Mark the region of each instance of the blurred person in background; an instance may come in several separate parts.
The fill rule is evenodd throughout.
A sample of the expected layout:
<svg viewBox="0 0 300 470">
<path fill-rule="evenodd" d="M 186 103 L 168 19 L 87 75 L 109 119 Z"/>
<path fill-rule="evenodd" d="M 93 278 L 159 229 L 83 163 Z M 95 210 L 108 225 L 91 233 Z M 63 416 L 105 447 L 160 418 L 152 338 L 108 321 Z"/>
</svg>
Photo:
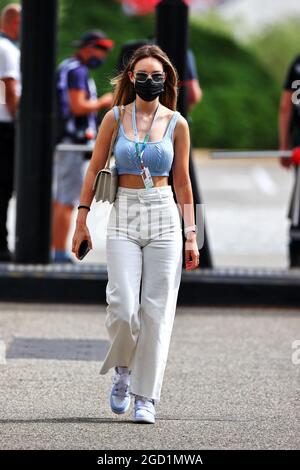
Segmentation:
<svg viewBox="0 0 300 470">
<path fill-rule="evenodd" d="M 280 150 L 286 150 L 300 146 L 300 103 L 299 96 L 300 74 L 300 54 L 291 63 L 284 81 L 283 90 L 281 96 L 279 114 L 279 146 Z M 293 166 L 295 174 L 295 180 L 287 216 L 291 221 L 289 233 L 289 245 L 290 267 L 300 267 L 300 212 L 298 215 L 298 224 L 293 224 L 293 214 L 298 203 L 300 207 L 300 201 L 296 201 L 296 165 L 292 165 L 291 158 L 280 158 L 281 165 L 285 168 L 289 168 Z"/>
<path fill-rule="evenodd" d="M 97 68 L 105 62 L 107 55 L 115 43 L 103 32 L 98 30 L 85 32 L 79 40 L 72 43 L 77 49 L 75 55 L 66 59 L 59 65 L 57 73 L 57 116 L 56 143 L 84 144 L 95 139 L 97 132 L 97 114 L 100 110 L 112 107 L 113 93 L 107 93 L 98 98 L 95 82 L 89 75 L 89 70 Z M 54 158 L 53 181 L 53 210 L 52 233 L 53 261 L 58 262 L 73 262 L 67 251 L 66 247 L 73 209 L 78 202 L 84 174 L 85 153 L 76 151 L 56 151 Z"/>
<path fill-rule="evenodd" d="M 13 190 L 14 161 L 15 145 L 15 123 L 17 110 L 21 91 L 20 70 L 20 51 L 16 44 L 19 38 L 21 7 L 17 4 L 9 4 L 1 11 L 0 52 L 0 79 L 1 83 L 0 110 L 0 134 L 1 156 L 0 187 L 0 261 L 11 261 L 12 256 L 8 246 L 7 215 L 9 202 L 11 198 Z"/>
<path fill-rule="evenodd" d="M 188 48 L 187 53 L 187 58 L 186 77 L 184 83 L 187 88 L 187 112 L 191 112 L 195 105 L 199 103 L 202 99 L 203 94 L 200 85 L 198 77 L 197 68 L 194 54 L 192 50 Z"/>
</svg>

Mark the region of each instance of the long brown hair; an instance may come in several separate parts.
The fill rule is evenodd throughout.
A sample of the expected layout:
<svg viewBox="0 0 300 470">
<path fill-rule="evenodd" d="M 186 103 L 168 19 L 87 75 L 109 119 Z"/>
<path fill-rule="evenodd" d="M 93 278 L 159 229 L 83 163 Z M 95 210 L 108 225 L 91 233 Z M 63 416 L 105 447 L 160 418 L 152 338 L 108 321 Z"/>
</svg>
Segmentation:
<svg viewBox="0 0 300 470">
<path fill-rule="evenodd" d="M 166 53 L 157 45 L 143 45 L 134 51 L 124 70 L 110 81 L 114 87 L 114 96 L 112 106 L 121 105 L 125 105 L 135 100 L 135 94 L 134 86 L 129 77 L 128 72 L 133 70 L 136 63 L 140 60 L 149 57 L 155 58 L 161 62 L 163 66 L 163 69 L 166 73 L 166 78 L 164 84 L 164 90 L 159 97 L 159 101 L 168 108 L 174 111 L 176 111 L 178 78 L 177 72 Z"/>
</svg>

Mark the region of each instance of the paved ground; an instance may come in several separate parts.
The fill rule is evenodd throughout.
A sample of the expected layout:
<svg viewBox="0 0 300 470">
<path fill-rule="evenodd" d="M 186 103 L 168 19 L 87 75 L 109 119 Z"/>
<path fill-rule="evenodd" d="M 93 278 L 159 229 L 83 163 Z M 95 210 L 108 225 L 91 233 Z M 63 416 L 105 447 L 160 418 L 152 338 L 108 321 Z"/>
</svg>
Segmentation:
<svg viewBox="0 0 300 470">
<path fill-rule="evenodd" d="M 293 181 L 293 174 L 291 170 L 286 170 L 279 166 L 278 159 L 212 160 L 207 153 L 194 150 L 194 159 L 199 186 L 201 190 L 205 221 L 215 267 L 231 267 L 288 268 L 287 248 L 288 222 L 286 215 Z M 105 246 L 105 230 L 110 204 L 94 203 L 88 221 L 93 241 L 94 249 L 81 263 L 106 263 Z M 14 245 L 15 201 L 13 197 L 10 205 L 8 226 L 9 230 L 9 245 L 12 250 Z M 71 242 L 75 225 L 76 211 L 73 213 L 73 226 L 69 234 L 68 245 L 71 251 Z"/>
<path fill-rule="evenodd" d="M 139 425 L 131 422 L 131 411 L 124 417 L 119 418 L 111 413 L 108 403 L 112 371 L 101 377 L 98 372 L 108 345 L 104 324 L 106 307 L 92 306 L 38 305 L 0 303 L 0 352 L 2 359 L 0 366 L 0 449 L 271 449 L 300 449 L 299 401 L 300 365 L 297 360 L 300 356 L 292 346 L 295 340 L 300 340 L 300 319 L 299 310 L 204 308 L 178 308 L 173 333 L 161 401 L 157 407 L 157 420 L 155 425 Z"/>
</svg>

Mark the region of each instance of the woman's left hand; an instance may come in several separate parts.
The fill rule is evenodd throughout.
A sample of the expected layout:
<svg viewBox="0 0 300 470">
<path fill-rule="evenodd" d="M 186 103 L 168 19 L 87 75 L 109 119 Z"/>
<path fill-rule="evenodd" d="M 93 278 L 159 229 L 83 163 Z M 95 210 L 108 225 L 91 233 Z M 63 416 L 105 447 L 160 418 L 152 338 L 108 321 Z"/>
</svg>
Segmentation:
<svg viewBox="0 0 300 470">
<path fill-rule="evenodd" d="M 185 240 L 185 260 L 186 270 L 191 270 L 195 269 L 199 267 L 199 249 L 197 244 L 196 235 L 191 238 Z"/>
</svg>

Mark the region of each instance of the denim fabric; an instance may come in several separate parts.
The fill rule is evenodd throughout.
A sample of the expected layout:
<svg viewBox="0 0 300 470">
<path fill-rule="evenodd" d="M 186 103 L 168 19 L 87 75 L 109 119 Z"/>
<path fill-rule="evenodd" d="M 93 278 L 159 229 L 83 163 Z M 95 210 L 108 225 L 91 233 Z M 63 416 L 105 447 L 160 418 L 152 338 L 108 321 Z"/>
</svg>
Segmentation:
<svg viewBox="0 0 300 470">
<path fill-rule="evenodd" d="M 131 375 L 130 392 L 159 401 L 167 359 L 182 271 L 182 227 L 179 209 L 174 199 L 171 185 L 146 189 L 135 189 L 119 187 L 108 221 L 106 242 L 108 281 L 106 289 L 107 313 L 105 324 L 110 338 L 111 345 L 99 373 L 104 375 L 113 366 L 127 366 L 132 370 Z"/>
</svg>

